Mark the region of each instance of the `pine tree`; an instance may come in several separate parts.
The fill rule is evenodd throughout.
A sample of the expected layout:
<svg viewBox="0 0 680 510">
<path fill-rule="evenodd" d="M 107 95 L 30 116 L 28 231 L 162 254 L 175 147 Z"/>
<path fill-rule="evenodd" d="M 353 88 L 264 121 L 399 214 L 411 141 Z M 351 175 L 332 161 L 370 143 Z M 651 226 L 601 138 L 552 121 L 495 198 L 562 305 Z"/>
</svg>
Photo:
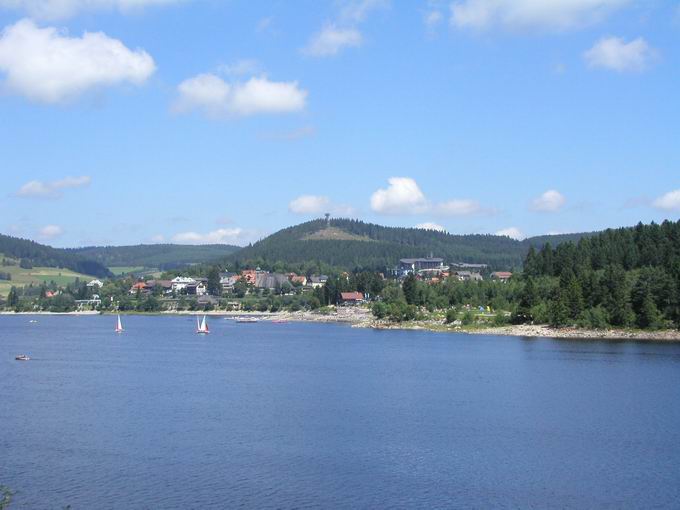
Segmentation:
<svg viewBox="0 0 680 510">
<path fill-rule="evenodd" d="M 416 277 L 412 274 L 409 274 L 404 280 L 402 287 L 403 292 L 405 297 L 406 303 L 410 305 L 416 304 L 418 296 L 417 281 Z"/>
</svg>

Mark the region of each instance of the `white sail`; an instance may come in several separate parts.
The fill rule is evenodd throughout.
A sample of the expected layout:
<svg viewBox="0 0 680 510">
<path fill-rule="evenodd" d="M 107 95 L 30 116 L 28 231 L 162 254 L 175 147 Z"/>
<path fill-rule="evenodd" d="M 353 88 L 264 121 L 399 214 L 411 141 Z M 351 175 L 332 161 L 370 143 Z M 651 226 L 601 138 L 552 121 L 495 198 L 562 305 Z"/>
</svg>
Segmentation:
<svg viewBox="0 0 680 510">
<path fill-rule="evenodd" d="M 206 316 L 204 314 L 201 324 L 201 331 L 206 332 L 207 330 L 206 320 Z"/>
<path fill-rule="evenodd" d="M 121 319 L 119 314 L 117 317 L 117 321 L 116 332 L 122 332 L 123 330 Z"/>
</svg>

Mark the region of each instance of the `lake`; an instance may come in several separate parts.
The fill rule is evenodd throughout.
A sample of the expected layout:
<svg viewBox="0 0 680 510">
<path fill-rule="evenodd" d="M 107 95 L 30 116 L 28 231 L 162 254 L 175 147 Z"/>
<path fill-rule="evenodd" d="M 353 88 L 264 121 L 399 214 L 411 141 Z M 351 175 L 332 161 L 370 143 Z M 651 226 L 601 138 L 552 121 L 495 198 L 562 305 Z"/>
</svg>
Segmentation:
<svg viewBox="0 0 680 510">
<path fill-rule="evenodd" d="M 404 331 L 375 331 L 328 324 L 240 324 L 220 318 L 209 318 L 210 336 L 196 335 L 194 317 L 123 316 L 125 334 L 115 335 L 112 316 L 0 316 L 0 482 L 17 492 L 10 509 L 71 509 L 312 508 L 676 508 L 680 507 L 680 344 L 553 340 Z M 13 360 L 21 352 L 33 357 L 28 363 Z"/>
</svg>

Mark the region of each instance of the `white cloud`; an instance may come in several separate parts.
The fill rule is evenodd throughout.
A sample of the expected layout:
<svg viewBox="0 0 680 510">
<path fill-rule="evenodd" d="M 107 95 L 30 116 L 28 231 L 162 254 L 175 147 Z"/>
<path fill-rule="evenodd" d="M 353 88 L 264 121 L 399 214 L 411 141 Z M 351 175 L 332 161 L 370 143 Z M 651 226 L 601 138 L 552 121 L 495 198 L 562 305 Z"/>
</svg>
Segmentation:
<svg viewBox="0 0 680 510">
<path fill-rule="evenodd" d="M 172 237 L 172 242 L 180 244 L 236 244 L 242 242 L 249 233 L 240 228 L 236 227 L 234 228 L 222 228 L 206 233 L 200 233 L 193 231 L 178 233 Z"/>
<path fill-rule="evenodd" d="M 325 196 L 309 195 L 302 195 L 291 201 L 288 207 L 289 211 L 296 214 L 319 214 L 328 212 L 331 203 L 329 198 Z"/>
<path fill-rule="evenodd" d="M 39 237 L 42 239 L 53 239 L 62 235 L 63 234 L 63 230 L 60 226 L 56 225 L 46 225 L 39 230 Z"/>
<path fill-rule="evenodd" d="M 91 180 L 91 176 L 81 176 L 79 177 L 67 177 L 58 181 L 47 182 L 35 180 L 25 183 L 15 194 L 15 196 L 26 198 L 59 198 L 62 194 L 62 190 L 89 186 Z"/>
<path fill-rule="evenodd" d="M 388 179 L 388 187 L 384 189 L 379 189 L 373 193 L 370 200 L 372 210 L 381 214 L 420 214 L 429 213 L 441 216 L 466 216 L 494 211 L 490 210 L 485 211 L 479 203 L 473 200 L 463 199 L 455 199 L 439 203 L 431 203 L 426 197 L 414 179 L 407 177 L 393 177 Z"/>
<path fill-rule="evenodd" d="M 509 228 L 501 229 L 494 234 L 500 236 L 506 236 L 518 240 L 523 240 L 526 236 L 521 230 L 516 227 L 507 227 Z"/>
<path fill-rule="evenodd" d="M 84 93 L 95 89 L 127 82 L 137 86 L 142 84 L 156 71 L 152 57 L 142 50 L 130 50 L 121 41 L 111 38 L 100 32 L 92 33 L 86 31 L 82 37 L 70 37 L 67 32 L 52 27 L 40 28 L 31 20 L 24 19 L 4 29 L 0 37 L 0 71 L 7 75 L 2 85 L 10 92 L 22 95 L 31 100 L 44 103 L 58 103 L 71 100 Z"/>
<path fill-rule="evenodd" d="M 678 190 L 671 191 L 665 194 L 653 201 L 652 205 L 657 208 L 668 211 L 680 211 L 680 189 L 676 189 Z"/>
<path fill-rule="evenodd" d="M 297 82 L 273 82 L 264 77 L 258 78 L 254 77 L 245 82 L 239 83 L 228 83 L 219 77 L 212 74 L 201 74 L 182 82 L 178 87 L 179 97 L 173 106 L 173 110 L 179 113 L 187 113 L 193 111 L 198 111 L 209 117 L 216 118 L 257 115 L 258 114 L 280 114 L 297 112 L 305 109 L 307 91 L 299 88 Z"/>
<path fill-rule="evenodd" d="M 435 205 L 435 210 L 437 213 L 445 216 L 465 216 L 475 214 L 482 212 L 482 207 L 478 202 L 471 200 L 452 200 Z"/>
<path fill-rule="evenodd" d="M 48 19 L 61 19 L 69 17 L 83 11 L 106 10 L 116 9 L 122 12 L 135 11 L 148 6 L 163 5 L 177 3 L 183 0 L 0 0 L 0 8 L 19 10 L 23 11 L 35 18 Z"/>
<path fill-rule="evenodd" d="M 612 70 L 620 72 L 633 71 L 643 71 L 658 55 L 655 49 L 650 46 L 644 39 L 640 37 L 627 43 L 622 38 L 614 37 L 607 37 L 600 40 L 590 49 L 584 53 L 584 59 L 589 67 Z"/>
<path fill-rule="evenodd" d="M 339 216 L 348 217 L 356 214 L 356 210 L 349 205 L 333 203 L 328 197 L 317 195 L 302 195 L 293 200 L 289 203 L 288 210 L 294 214 L 311 215 L 315 215 L 329 213 L 335 216 Z"/>
<path fill-rule="evenodd" d="M 446 232 L 446 229 L 441 225 L 431 222 L 424 222 L 426 223 L 421 223 L 416 225 L 415 228 L 429 230 L 437 231 L 442 232 Z"/>
<path fill-rule="evenodd" d="M 160 244 L 165 242 L 165 236 L 161 234 L 158 234 L 151 237 L 150 240 L 153 243 Z"/>
<path fill-rule="evenodd" d="M 427 211 L 428 207 L 428 203 L 425 196 L 414 179 L 406 177 L 393 177 L 388 179 L 389 186 L 385 189 L 379 189 L 373 193 L 370 200 L 372 210 L 382 214 L 419 214 Z"/>
<path fill-rule="evenodd" d="M 340 19 L 346 22 L 357 23 L 365 21 L 370 12 L 378 9 L 387 8 L 390 4 L 390 0 L 354 0 L 345 3 L 340 12 Z"/>
<path fill-rule="evenodd" d="M 631 3 L 631 0 L 458 0 L 451 3 L 451 25 L 458 28 L 486 29 L 498 26 L 510 30 L 536 29 L 554 31 L 563 31 L 582 27 L 594 24 L 602 20 L 610 13 Z"/>
<path fill-rule="evenodd" d="M 565 205 L 566 201 L 565 197 L 561 193 L 556 190 L 548 190 L 540 196 L 533 200 L 531 208 L 535 211 L 544 212 L 555 212 L 560 210 Z"/>
<path fill-rule="evenodd" d="M 254 59 L 241 59 L 229 64 L 224 64 L 219 67 L 219 72 L 227 75 L 234 76 L 252 75 L 260 72 L 262 68 L 260 63 Z"/>
<path fill-rule="evenodd" d="M 428 29 L 434 29 L 443 19 L 443 14 L 438 10 L 430 10 L 425 13 L 423 17 L 423 21 Z"/>
<path fill-rule="evenodd" d="M 304 54 L 317 57 L 332 56 L 338 54 L 342 49 L 361 46 L 363 42 L 363 37 L 360 31 L 353 27 L 347 27 L 343 28 L 332 24 L 328 24 L 319 32 L 313 36 L 306 47 L 302 50 Z"/>
</svg>

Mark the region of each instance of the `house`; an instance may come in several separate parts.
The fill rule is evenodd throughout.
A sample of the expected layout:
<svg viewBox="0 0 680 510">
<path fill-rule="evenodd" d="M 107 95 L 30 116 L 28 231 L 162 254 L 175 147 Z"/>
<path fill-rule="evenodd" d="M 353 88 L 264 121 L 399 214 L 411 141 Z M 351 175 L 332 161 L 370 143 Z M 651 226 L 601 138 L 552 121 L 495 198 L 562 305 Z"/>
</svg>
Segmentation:
<svg viewBox="0 0 680 510">
<path fill-rule="evenodd" d="M 151 287 L 147 286 L 147 282 L 139 281 L 141 282 L 136 282 L 130 289 L 129 293 L 132 295 L 136 295 L 138 293 L 142 294 L 146 294 L 150 292 L 151 291 Z"/>
<path fill-rule="evenodd" d="M 98 279 L 94 279 L 86 284 L 86 286 L 89 288 L 93 288 L 95 287 L 99 288 L 103 287 L 103 283 L 99 280 Z"/>
<path fill-rule="evenodd" d="M 220 284 L 222 288 L 223 292 L 231 292 L 236 284 L 240 278 L 239 274 L 233 273 L 223 273 L 220 277 Z"/>
<path fill-rule="evenodd" d="M 245 270 L 241 271 L 241 278 L 245 280 L 246 283 L 251 285 L 255 285 L 256 280 L 258 271 L 257 270 L 247 269 L 249 270 Z"/>
<path fill-rule="evenodd" d="M 290 285 L 288 275 L 280 273 L 272 273 L 258 272 L 254 285 L 256 288 L 263 289 L 271 289 L 269 290 L 279 289 L 285 284 Z"/>
<path fill-rule="evenodd" d="M 298 285 L 305 286 L 307 283 L 307 277 L 303 275 L 298 275 L 295 273 L 290 273 L 289 272 L 288 277 L 291 283 L 296 284 L 300 284 Z"/>
<path fill-rule="evenodd" d="M 341 303 L 344 305 L 355 305 L 364 302 L 364 297 L 363 293 L 359 292 L 341 292 Z"/>
<path fill-rule="evenodd" d="M 206 282 L 199 280 L 194 283 L 188 284 L 184 289 L 187 295 L 203 296 L 207 294 L 207 286 Z"/>
<path fill-rule="evenodd" d="M 464 281 L 481 281 L 484 279 L 480 273 L 468 271 L 456 271 L 454 274 L 459 280 Z"/>
<path fill-rule="evenodd" d="M 172 286 L 172 291 L 178 293 L 186 289 L 188 285 L 192 285 L 196 283 L 196 280 L 190 277 L 177 276 L 177 277 L 171 280 Z"/>
<path fill-rule="evenodd" d="M 317 276 L 311 276 L 308 281 L 308 284 L 313 288 L 319 288 L 324 286 L 328 280 L 328 277 L 325 275 L 321 275 Z"/>
<path fill-rule="evenodd" d="M 150 280 L 146 282 L 148 288 L 153 291 L 160 289 L 160 292 L 164 295 L 168 295 L 172 293 L 173 289 L 173 284 L 171 280 Z"/>
<path fill-rule="evenodd" d="M 438 275 L 450 268 L 444 265 L 444 259 L 431 257 L 429 258 L 407 258 L 401 259 L 396 270 L 397 276 L 403 277 L 409 274 L 417 274 L 423 276 L 427 276 Z"/>
<path fill-rule="evenodd" d="M 512 272 L 500 271 L 498 272 L 494 272 L 491 274 L 491 278 L 495 280 L 499 280 L 505 282 L 509 280 L 512 276 Z"/>
</svg>

